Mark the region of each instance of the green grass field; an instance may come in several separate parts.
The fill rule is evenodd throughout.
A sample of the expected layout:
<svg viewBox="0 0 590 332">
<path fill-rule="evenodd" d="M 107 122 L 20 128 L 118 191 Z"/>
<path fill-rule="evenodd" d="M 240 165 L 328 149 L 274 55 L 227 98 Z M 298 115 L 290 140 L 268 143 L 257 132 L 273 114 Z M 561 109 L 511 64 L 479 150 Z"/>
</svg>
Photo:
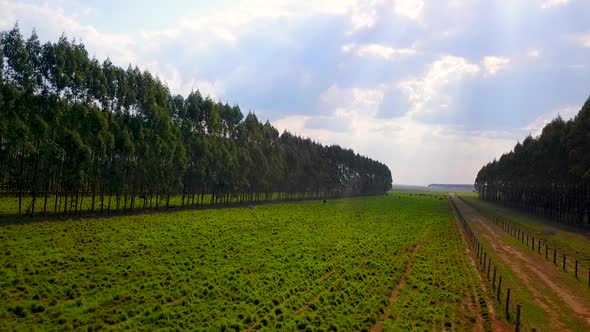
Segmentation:
<svg viewBox="0 0 590 332">
<path fill-rule="evenodd" d="M 459 234 L 454 226 L 448 199 L 394 194 L 388 196 L 283 204 L 235 209 L 192 211 L 75 221 L 56 221 L 0 226 L 0 281 L 3 300 L 0 304 L 0 330 L 98 329 L 105 328 L 120 330 L 161 328 L 212 331 L 237 330 L 340 330 L 369 330 L 380 320 L 385 330 L 471 329 L 476 320 L 474 315 L 487 315 L 485 307 L 475 314 L 466 309 L 466 300 L 481 292 L 475 272 L 470 266 Z M 392 293 L 410 265 L 414 267 L 394 302 L 390 300 Z M 415 256 L 413 264 L 408 264 L 413 252 Z"/>
</svg>

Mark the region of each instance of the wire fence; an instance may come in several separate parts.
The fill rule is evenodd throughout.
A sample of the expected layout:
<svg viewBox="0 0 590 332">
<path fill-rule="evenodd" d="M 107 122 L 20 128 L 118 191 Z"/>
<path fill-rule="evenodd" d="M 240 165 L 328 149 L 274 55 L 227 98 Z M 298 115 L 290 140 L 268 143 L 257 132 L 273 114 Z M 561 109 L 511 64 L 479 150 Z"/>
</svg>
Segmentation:
<svg viewBox="0 0 590 332">
<path fill-rule="evenodd" d="M 479 238 L 473 231 L 456 205 L 453 199 L 451 199 L 452 206 L 459 219 L 474 253 L 476 264 L 483 278 L 490 286 L 491 294 L 496 303 L 497 314 L 504 317 L 509 323 L 513 324 L 516 332 L 525 331 L 540 331 L 533 326 L 532 319 L 528 316 L 523 302 L 519 296 L 521 294 L 515 294 L 513 290 L 514 288 L 502 274 L 501 269 L 492 259 L 482 244 Z"/>
<path fill-rule="evenodd" d="M 557 267 L 566 273 L 570 273 L 578 280 L 586 284 L 590 287 L 590 258 L 584 259 L 571 254 L 567 254 L 555 247 L 550 246 L 547 240 L 543 240 L 533 234 L 527 232 L 516 226 L 508 219 L 495 215 L 492 222 L 503 231 L 510 235 L 537 254 L 544 257 L 546 261 L 552 262 Z M 461 198 L 460 199 L 466 204 L 475 209 L 478 209 Z"/>
</svg>

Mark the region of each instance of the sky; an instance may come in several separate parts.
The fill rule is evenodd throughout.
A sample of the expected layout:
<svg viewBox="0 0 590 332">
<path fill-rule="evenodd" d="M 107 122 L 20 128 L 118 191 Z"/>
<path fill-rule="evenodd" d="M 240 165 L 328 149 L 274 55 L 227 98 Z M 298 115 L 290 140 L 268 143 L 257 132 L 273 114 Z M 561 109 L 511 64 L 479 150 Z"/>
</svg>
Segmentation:
<svg viewBox="0 0 590 332">
<path fill-rule="evenodd" d="M 590 94 L 590 1 L 586 0 L 303 0 L 111 1 L 10 1 L 0 0 L 0 29 L 7 30 L 17 22 L 26 38 L 34 27 L 42 41 L 56 41 L 62 33 L 82 41 L 91 55 L 102 61 L 108 57 L 114 63 L 125 68 L 130 64 L 151 72 L 165 82 L 173 93 L 185 96 L 193 90 L 231 104 L 239 104 L 244 112 L 253 111 L 261 121 L 270 120 L 280 131 L 287 130 L 325 144 L 337 144 L 387 164 L 392 172 L 394 183 L 424 185 L 431 183 L 473 183 L 481 166 L 509 151 L 528 135 L 538 135 L 545 124 L 558 115 L 566 119 L 574 117 Z"/>
</svg>

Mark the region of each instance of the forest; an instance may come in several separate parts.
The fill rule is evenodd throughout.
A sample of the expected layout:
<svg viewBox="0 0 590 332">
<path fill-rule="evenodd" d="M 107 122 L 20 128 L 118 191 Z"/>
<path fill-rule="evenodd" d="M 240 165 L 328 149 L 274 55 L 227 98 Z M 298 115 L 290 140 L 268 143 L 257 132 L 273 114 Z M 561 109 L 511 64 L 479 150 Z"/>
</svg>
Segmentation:
<svg viewBox="0 0 590 332">
<path fill-rule="evenodd" d="M 18 214 L 32 214 L 48 210 L 48 201 L 65 206 L 61 211 L 80 209 L 84 196 L 90 199 L 94 212 L 97 199 L 103 210 L 106 196 L 110 204 L 128 207 L 143 204 L 155 197 L 155 205 L 168 206 L 171 196 L 181 197 L 182 206 L 203 204 L 203 196 L 208 195 L 213 204 L 258 202 L 271 199 L 296 199 L 381 194 L 391 189 L 392 180 L 390 170 L 386 165 L 336 145 L 326 146 L 287 132 L 280 133 L 267 121 L 263 124 L 252 111 L 245 115 L 239 107 L 204 97 L 196 90 L 185 97 L 172 93 L 166 85 L 155 76 L 136 67 L 120 68 L 107 59 L 102 62 L 89 56 L 84 44 L 62 35 L 57 42 L 41 43 L 35 31 L 25 40 L 16 24 L 12 30 L 0 32 L 0 179 L 0 193 L 5 196 L 18 197 Z M 22 203 L 23 197 L 30 198 L 26 204 Z"/>
<path fill-rule="evenodd" d="M 589 225 L 590 189 L 590 97 L 575 118 L 565 122 L 560 116 L 545 126 L 538 137 L 529 136 L 521 143 L 516 144 L 513 150 L 501 156 L 501 158 L 485 165 L 478 173 L 475 184 L 480 199 L 497 202 L 531 211 L 560 222 L 576 225 Z"/>
</svg>

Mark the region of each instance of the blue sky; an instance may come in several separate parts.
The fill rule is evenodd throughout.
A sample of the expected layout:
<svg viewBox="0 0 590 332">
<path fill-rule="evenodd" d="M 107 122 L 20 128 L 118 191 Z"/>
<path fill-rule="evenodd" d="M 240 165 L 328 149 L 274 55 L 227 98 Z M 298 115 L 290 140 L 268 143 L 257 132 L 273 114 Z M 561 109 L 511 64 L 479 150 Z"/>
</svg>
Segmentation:
<svg viewBox="0 0 590 332">
<path fill-rule="evenodd" d="M 62 32 L 84 41 L 90 54 L 102 60 L 108 57 L 116 64 L 126 67 L 130 62 L 157 75 L 167 83 L 172 92 L 185 95 L 195 88 L 219 100 L 239 104 L 244 111 L 254 110 L 261 120 L 269 120 L 280 129 L 307 136 L 326 144 L 339 144 L 386 163 L 391 168 L 395 183 L 412 184 L 445 183 L 472 183 L 482 165 L 512 148 L 515 143 L 530 134 L 537 135 L 544 124 L 560 113 L 565 119 L 574 116 L 590 93 L 590 0 L 342 0 L 288 1 L 257 0 L 243 1 L 74 1 L 0 1 L 0 28 L 9 29 L 17 20 L 25 36 L 35 27 L 42 40 L 56 40 Z"/>
</svg>

